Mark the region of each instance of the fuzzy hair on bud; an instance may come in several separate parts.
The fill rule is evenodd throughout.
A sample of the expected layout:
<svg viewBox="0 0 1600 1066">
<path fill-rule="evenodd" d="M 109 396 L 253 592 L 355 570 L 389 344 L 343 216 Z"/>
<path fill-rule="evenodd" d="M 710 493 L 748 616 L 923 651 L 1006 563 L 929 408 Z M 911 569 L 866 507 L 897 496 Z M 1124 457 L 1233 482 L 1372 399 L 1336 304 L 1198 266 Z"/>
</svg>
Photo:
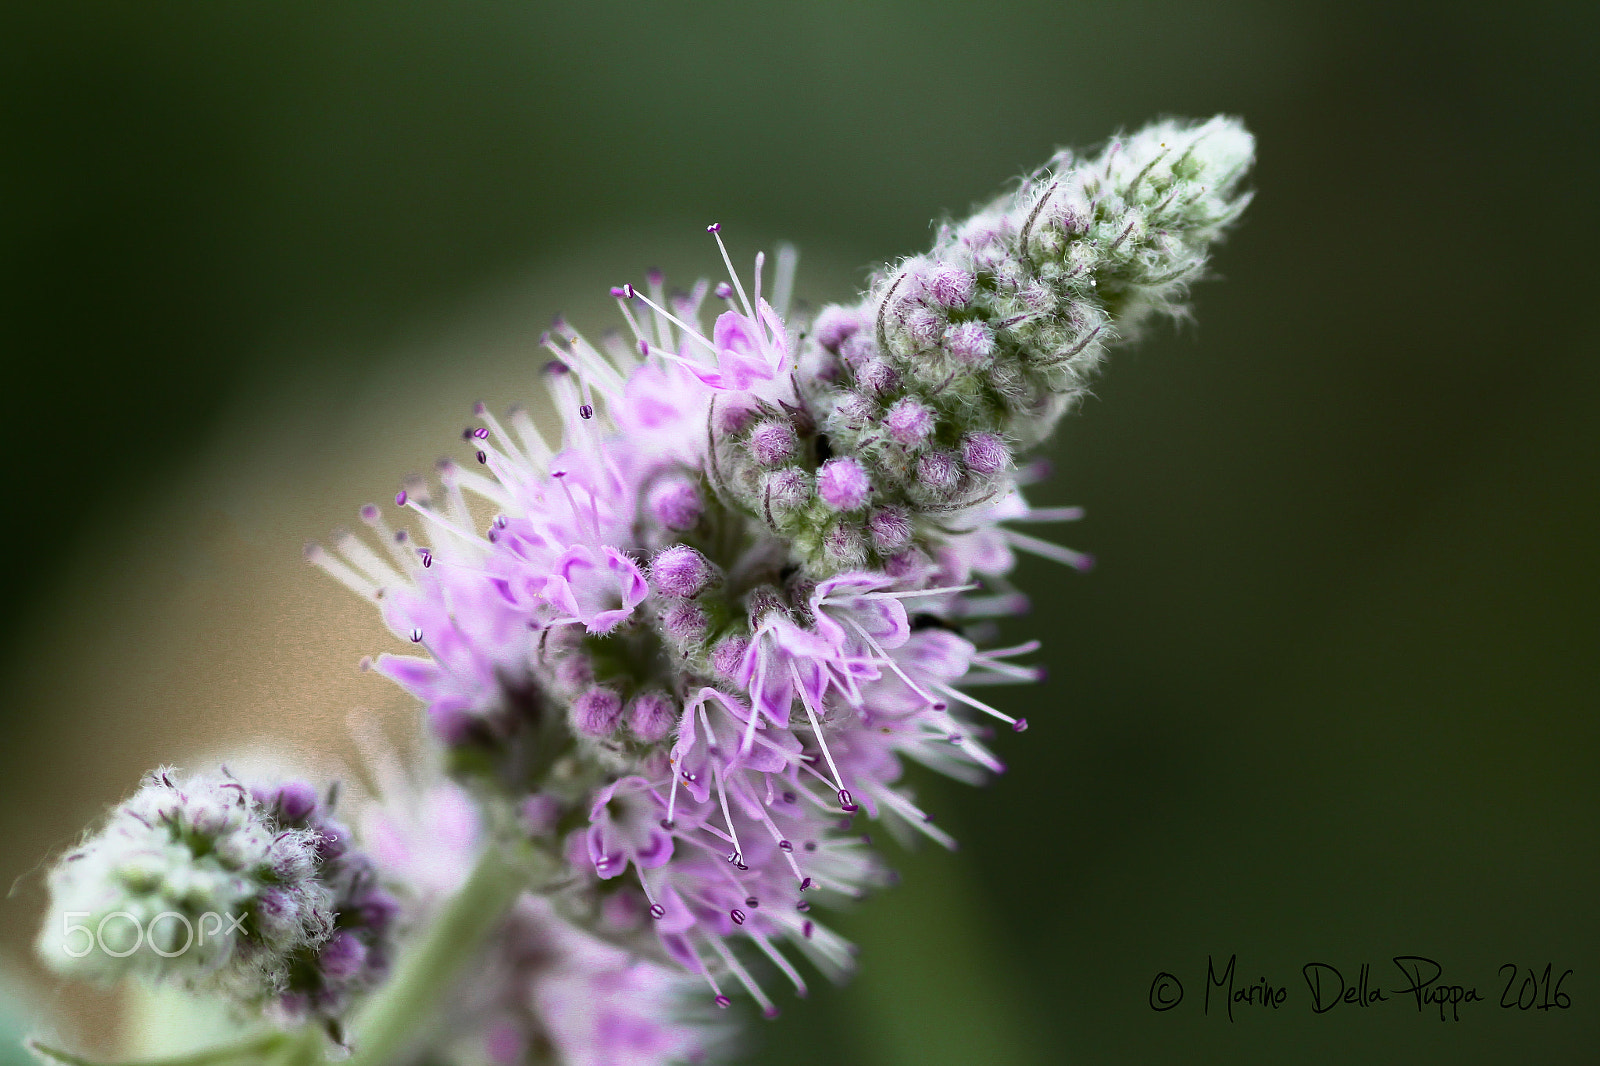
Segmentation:
<svg viewBox="0 0 1600 1066">
<path fill-rule="evenodd" d="M 678 544 L 667 548 L 657 554 L 651 562 L 650 569 L 651 584 L 661 595 L 688 598 L 697 596 L 718 580 L 720 575 L 716 567 L 699 552 L 688 545 Z"/>
<path fill-rule="evenodd" d="M 934 427 L 934 414 L 926 405 L 911 397 L 904 397 L 891 406 L 884 418 L 884 425 L 891 437 L 898 443 L 907 447 L 913 447 L 922 443 L 932 434 Z"/>
<path fill-rule="evenodd" d="M 868 527 L 874 547 L 884 555 L 891 556 L 903 550 L 911 544 L 913 532 L 906 510 L 896 507 L 875 509 L 868 517 Z"/>
<path fill-rule="evenodd" d="M 1010 463 L 1010 450 L 996 434 L 979 432 L 968 436 L 962 443 L 962 457 L 968 468 L 981 475 L 992 475 L 1005 469 Z"/>
<path fill-rule="evenodd" d="M 957 309 L 966 307 L 972 300 L 976 290 L 976 280 L 970 272 L 956 267 L 945 266 L 936 271 L 929 286 L 929 290 L 933 298 L 941 305 L 948 308 Z"/>
<path fill-rule="evenodd" d="M 951 326 L 946 333 L 945 342 L 951 354 L 964 363 L 971 364 L 978 363 L 988 358 L 994 350 L 994 335 L 991 327 L 984 322 L 970 321 Z"/>
<path fill-rule="evenodd" d="M 647 743 L 654 743 L 662 740 L 669 735 L 677 721 L 679 712 L 677 705 L 664 691 L 647 691 L 635 696 L 629 703 L 626 710 L 627 723 L 631 732 L 640 740 Z"/>
<path fill-rule="evenodd" d="M 853 309 L 831 304 L 818 315 L 812 326 L 812 338 L 822 347 L 832 352 L 838 353 L 841 344 L 860 330 L 862 325 L 860 313 Z"/>
<path fill-rule="evenodd" d="M 784 422 L 770 420 L 758 424 L 752 429 L 748 441 L 750 452 L 757 462 L 763 466 L 777 466 L 787 462 L 797 454 L 799 440 L 792 426 Z"/>
<path fill-rule="evenodd" d="M 573 701 L 571 709 L 571 718 L 574 728 L 579 734 L 594 738 L 604 738 L 612 735 L 620 723 L 623 711 L 622 699 L 615 691 L 607 687 L 597 686 L 586 691 Z"/>
</svg>

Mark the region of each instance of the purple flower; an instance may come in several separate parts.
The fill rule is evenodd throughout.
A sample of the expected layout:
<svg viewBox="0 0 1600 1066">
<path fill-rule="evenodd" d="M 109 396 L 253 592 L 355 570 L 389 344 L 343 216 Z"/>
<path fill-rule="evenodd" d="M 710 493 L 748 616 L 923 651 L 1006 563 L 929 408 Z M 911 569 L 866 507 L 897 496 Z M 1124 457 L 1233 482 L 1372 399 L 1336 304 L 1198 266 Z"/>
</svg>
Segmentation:
<svg viewBox="0 0 1600 1066">
<path fill-rule="evenodd" d="M 630 862 L 642 869 L 654 869 L 666 863 L 673 855 L 673 839 L 659 824 L 658 802 L 648 781 L 639 776 L 627 776 L 599 790 L 595 795 L 590 814 L 590 826 L 585 835 L 588 858 L 600 878 L 615 877 L 625 872 Z"/>
<path fill-rule="evenodd" d="M 637 565 L 614 548 L 607 546 L 597 551 L 585 545 L 576 545 L 567 549 L 557 561 L 540 594 L 544 599 L 570 616 L 570 620 L 581 622 L 590 633 L 602 634 L 610 632 L 627 619 L 648 594 L 648 587 Z"/>
<path fill-rule="evenodd" d="M 783 370 L 789 354 L 782 321 L 767 303 L 762 301 L 759 306 L 759 322 L 732 309 L 719 315 L 714 325 L 712 341 L 717 361 L 716 370 L 706 370 L 696 363 L 685 364 L 701 381 L 718 390 L 747 391 L 760 382 L 772 381 Z"/>
</svg>

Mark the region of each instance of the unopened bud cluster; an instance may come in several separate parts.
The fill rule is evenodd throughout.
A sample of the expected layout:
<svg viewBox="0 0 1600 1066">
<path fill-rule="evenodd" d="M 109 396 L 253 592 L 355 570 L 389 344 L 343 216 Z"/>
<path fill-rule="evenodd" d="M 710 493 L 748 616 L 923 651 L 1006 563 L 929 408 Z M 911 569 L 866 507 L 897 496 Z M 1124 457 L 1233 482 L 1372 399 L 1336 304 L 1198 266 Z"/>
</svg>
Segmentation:
<svg viewBox="0 0 1600 1066">
<path fill-rule="evenodd" d="M 111 812 L 103 829 L 61 859 L 50 874 L 51 916 L 37 942 L 45 961 L 67 975 L 103 980 L 135 975 L 219 991 L 244 1004 L 269 1005 L 284 1016 L 337 1015 L 349 991 L 371 984 L 384 968 L 388 947 L 385 934 L 395 903 L 376 883 L 365 859 L 350 849 L 348 830 L 330 818 L 310 787 L 298 781 L 252 788 L 228 776 L 179 778 L 171 769 L 154 771 L 136 794 Z"/>
<path fill-rule="evenodd" d="M 1152 313 L 1180 314 L 1182 295 L 1203 274 L 1208 248 L 1249 202 L 1237 187 L 1252 158 L 1252 139 L 1236 123 L 1222 117 L 1199 126 L 1160 123 L 1087 159 L 1064 151 L 1018 186 L 961 223 L 941 227 L 933 250 L 881 271 L 859 305 L 827 307 L 813 321 L 800 360 L 806 405 L 726 434 L 717 456 L 729 472 L 726 483 L 744 508 L 766 515 L 820 573 L 888 564 L 907 547 L 902 517 L 922 519 L 916 539 L 926 544 L 928 525 L 1009 492 L 1013 450 L 1037 444 L 1085 389 L 1108 344 L 1133 336 Z"/>
</svg>

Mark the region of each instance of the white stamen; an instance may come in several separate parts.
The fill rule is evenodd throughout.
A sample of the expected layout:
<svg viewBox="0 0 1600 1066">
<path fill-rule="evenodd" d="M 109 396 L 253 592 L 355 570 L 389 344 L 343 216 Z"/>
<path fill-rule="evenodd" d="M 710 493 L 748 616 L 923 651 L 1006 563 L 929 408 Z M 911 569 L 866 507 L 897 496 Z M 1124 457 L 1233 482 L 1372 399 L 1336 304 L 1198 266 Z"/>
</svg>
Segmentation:
<svg viewBox="0 0 1600 1066">
<path fill-rule="evenodd" d="M 1065 506 L 1066 507 L 1031 508 L 1021 515 L 1008 517 L 1003 521 L 1042 522 L 1070 522 L 1082 519 L 1086 510 L 1080 506 Z"/>
<path fill-rule="evenodd" d="M 777 250 L 772 304 L 780 318 L 788 319 L 798 261 L 798 253 L 796 247 L 792 244 L 786 242 L 778 245 Z"/>
<path fill-rule="evenodd" d="M 759 326 L 759 322 L 755 310 L 747 296 L 737 275 L 725 246 L 720 235 L 720 226 L 712 231 L 732 283 L 748 317 Z"/>
<path fill-rule="evenodd" d="M 953 698 L 1015 727 L 1017 723 L 1016 719 L 946 684 L 938 684 L 936 688 Z"/>
<path fill-rule="evenodd" d="M 1002 531 L 1006 541 L 1015 547 L 1051 560 L 1063 563 L 1079 570 L 1086 570 L 1092 563 L 1092 556 L 1079 552 L 1012 530 L 1007 529 Z"/>
</svg>

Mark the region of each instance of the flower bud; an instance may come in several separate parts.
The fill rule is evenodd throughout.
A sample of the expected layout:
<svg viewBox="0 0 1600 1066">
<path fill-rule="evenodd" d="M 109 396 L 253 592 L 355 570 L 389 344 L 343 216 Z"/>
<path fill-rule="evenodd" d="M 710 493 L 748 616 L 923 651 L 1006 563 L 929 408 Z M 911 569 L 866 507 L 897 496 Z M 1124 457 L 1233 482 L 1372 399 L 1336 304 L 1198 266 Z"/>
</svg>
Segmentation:
<svg viewBox="0 0 1600 1066">
<path fill-rule="evenodd" d="M 879 406 L 876 400 L 862 393 L 853 391 L 843 394 L 834 404 L 834 416 L 845 426 L 851 428 L 861 428 L 877 417 Z"/>
<path fill-rule="evenodd" d="M 945 327 L 944 317 L 932 309 L 919 307 L 906 314 L 903 325 L 906 335 L 917 348 L 928 348 L 935 344 Z"/>
<path fill-rule="evenodd" d="M 674 477 L 661 480 L 648 493 L 647 506 L 659 524 L 668 529 L 681 532 L 694 528 L 699 521 L 704 508 L 704 503 L 698 486 L 692 480 L 682 477 Z"/>
<path fill-rule="evenodd" d="M 792 467 L 767 473 L 762 479 L 762 496 L 765 506 L 778 515 L 803 507 L 813 496 L 813 480 L 805 471 Z"/>
<path fill-rule="evenodd" d="M 857 371 L 856 378 L 858 385 L 869 392 L 880 395 L 893 391 L 899 382 L 899 375 L 887 361 L 880 358 L 874 358 L 863 364 Z"/>
<path fill-rule="evenodd" d="M 987 324 L 980 321 L 970 321 L 952 325 L 945 333 L 945 345 L 951 354 L 964 363 L 975 364 L 986 360 L 993 353 L 994 341 L 993 332 Z"/>
<path fill-rule="evenodd" d="M 719 570 L 697 550 L 687 545 L 679 544 L 667 548 L 657 554 L 650 563 L 651 585 L 662 595 L 686 598 L 695 597 L 721 579 Z"/>
<path fill-rule="evenodd" d="M 832 352 L 837 352 L 842 343 L 857 332 L 861 327 L 860 315 L 856 310 L 837 305 L 830 305 L 822 310 L 813 324 L 811 332 L 818 344 Z"/>
<path fill-rule="evenodd" d="M 662 615 L 662 628 L 669 641 L 680 650 L 684 650 L 704 640 L 708 631 L 708 621 L 702 608 L 693 601 L 683 601 L 670 606 Z"/>
<path fill-rule="evenodd" d="M 677 721 L 679 714 L 678 706 L 666 693 L 653 690 L 641 693 L 631 700 L 626 711 L 627 722 L 631 731 L 638 739 L 647 743 L 655 743 L 669 735 Z"/>
<path fill-rule="evenodd" d="M 755 425 L 747 441 L 750 453 L 760 465 L 770 467 L 780 465 L 792 459 L 798 450 L 798 438 L 792 426 L 785 422 L 770 420 Z"/>
<path fill-rule="evenodd" d="M 857 523 L 841 520 L 830 525 L 823 535 L 823 552 L 828 561 L 839 569 L 852 569 L 862 567 L 867 561 L 866 540 Z"/>
<path fill-rule="evenodd" d="M 925 441 L 934 430 L 934 414 L 928 407 L 908 395 L 890 407 L 884 418 L 884 426 L 893 440 L 906 447 L 914 447 Z"/>
<path fill-rule="evenodd" d="M 874 546 L 883 555 L 894 555 L 909 546 L 913 535 L 911 523 L 905 510 L 898 507 L 886 507 L 874 510 L 869 514 L 867 526 Z"/>
<path fill-rule="evenodd" d="M 994 474 L 1006 468 L 1010 462 L 1010 450 L 998 436 L 990 433 L 976 433 L 968 436 L 962 443 L 962 455 L 967 467 L 978 474 L 987 475 Z"/>
<path fill-rule="evenodd" d="M 335 933 L 318 952 L 317 961 L 326 975 L 337 980 L 346 980 L 360 972 L 366 963 L 368 954 L 366 945 L 349 931 L 342 930 Z"/>
<path fill-rule="evenodd" d="M 741 662 L 749 646 L 749 638 L 738 633 L 721 639 L 713 650 L 710 662 L 715 673 L 724 679 L 731 680 L 736 676 Z"/>
<path fill-rule="evenodd" d="M 817 480 L 818 493 L 828 506 L 839 511 L 853 511 L 864 505 L 871 493 L 871 483 L 860 462 L 850 456 L 828 460 L 818 471 Z"/>
<path fill-rule="evenodd" d="M 920 457 L 917 463 L 917 477 L 919 485 L 940 497 L 946 497 L 955 490 L 960 480 L 960 469 L 954 458 L 945 452 L 930 452 Z"/>
<path fill-rule="evenodd" d="M 964 308 L 970 303 L 975 293 L 975 279 L 972 274 L 959 268 L 947 266 L 939 269 L 935 272 L 928 288 L 931 295 L 942 306 L 954 309 Z"/>
<path fill-rule="evenodd" d="M 879 354 L 878 344 L 870 332 L 864 330 L 852 334 L 841 342 L 838 349 L 841 359 L 849 366 L 856 367 Z"/>
<path fill-rule="evenodd" d="M 608 737 L 614 733 L 621 720 L 623 707 L 621 697 L 612 689 L 597 686 L 586 691 L 573 701 L 571 709 L 571 720 L 576 731 L 582 735 L 597 738 Z"/>
</svg>

